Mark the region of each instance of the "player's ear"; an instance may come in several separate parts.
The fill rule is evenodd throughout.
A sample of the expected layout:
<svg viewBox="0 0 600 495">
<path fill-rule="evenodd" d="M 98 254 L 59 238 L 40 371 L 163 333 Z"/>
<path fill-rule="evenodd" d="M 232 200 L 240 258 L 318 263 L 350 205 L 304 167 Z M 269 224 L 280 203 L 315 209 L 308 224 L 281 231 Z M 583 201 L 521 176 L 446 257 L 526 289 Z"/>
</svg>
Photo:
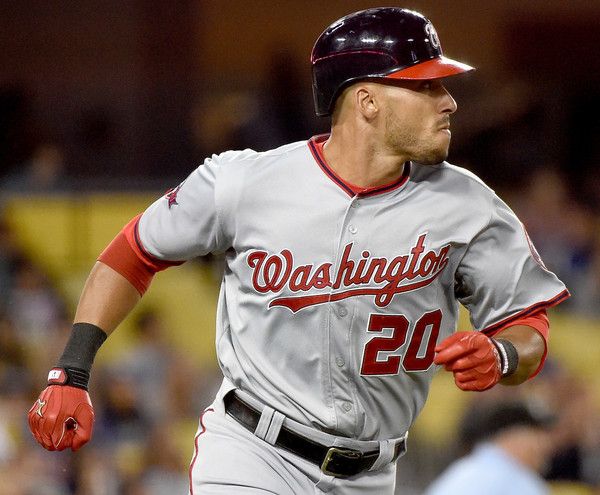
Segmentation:
<svg viewBox="0 0 600 495">
<path fill-rule="evenodd" d="M 354 99 L 357 110 L 368 120 L 372 120 L 377 114 L 380 107 L 381 99 L 374 84 L 363 83 L 355 86 L 354 95 L 355 99 Z"/>
</svg>

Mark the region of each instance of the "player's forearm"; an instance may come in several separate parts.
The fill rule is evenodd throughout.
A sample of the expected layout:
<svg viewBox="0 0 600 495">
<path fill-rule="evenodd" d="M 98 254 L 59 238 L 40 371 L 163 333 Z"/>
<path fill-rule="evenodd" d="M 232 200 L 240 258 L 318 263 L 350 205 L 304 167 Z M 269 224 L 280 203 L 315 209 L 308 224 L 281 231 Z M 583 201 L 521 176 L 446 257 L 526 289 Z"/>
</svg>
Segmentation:
<svg viewBox="0 0 600 495">
<path fill-rule="evenodd" d="M 98 261 L 93 268 L 82 292 L 75 317 L 75 323 L 80 322 L 89 323 L 97 326 L 109 334 L 116 328 L 138 303 L 141 298 L 140 293 L 127 279 L 104 263 Z"/>
<path fill-rule="evenodd" d="M 515 372 L 509 376 L 499 380 L 502 385 L 517 385 L 525 381 L 534 374 L 539 367 L 545 352 L 545 341 L 538 331 L 531 327 L 524 325 L 516 325 L 507 328 L 494 336 L 497 339 L 504 339 L 510 341 L 514 346 L 518 354 L 518 366 Z"/>
</svg>

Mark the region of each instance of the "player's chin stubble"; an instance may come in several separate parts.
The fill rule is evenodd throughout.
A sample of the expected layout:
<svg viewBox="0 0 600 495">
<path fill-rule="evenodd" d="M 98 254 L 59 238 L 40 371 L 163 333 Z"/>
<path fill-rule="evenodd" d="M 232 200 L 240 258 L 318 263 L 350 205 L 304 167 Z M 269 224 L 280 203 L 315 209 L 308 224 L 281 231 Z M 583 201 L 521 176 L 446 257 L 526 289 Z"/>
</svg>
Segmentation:
<svg viewBox="0 0 600 495">
<path fill-rule="evenodd" d="M 410 128 L 401 125 L 391 109 L 388 108 L 386 115 L 386 133 L 385 140 L 387 145 L 392 149 L 397 150 L 399 154 L 405 156 L 410 160 L 426 165 L 435 165 L 447 159 L 449 151 L 450 141 L 450 136 L 445 134 L 443 140 L 440 134 L 442 131 L 437 130 L 431 135 L 424 137 L 416 132 L 411 132 Z"/>
<path fill-rule="evenodd" d="M 411 161 L 426 165 L 434 165 L 443 162 L 448 157 L 449 145 L 436 145 L 436 139 L 432 138 L 427 140 L 424 139 L 419 141 L 413 137 L 405 136 L 404 139 L 400 136 L 396 134 L 392 139 L 388 138 L 387 143 L 391 148 L 397 150 L 399 154 L 407 157 Z"/>
<path fill-rule="evenodd" d="M 412 160 L 422 164 L 429 165 L 433 165 L 438 164 L 444 161 L 448 156 L 448 152 L 449 148 L 447 147 L 443 149 L 432 149 L 426 152 L 420 153 L 414 158 Z"/>
</svg>

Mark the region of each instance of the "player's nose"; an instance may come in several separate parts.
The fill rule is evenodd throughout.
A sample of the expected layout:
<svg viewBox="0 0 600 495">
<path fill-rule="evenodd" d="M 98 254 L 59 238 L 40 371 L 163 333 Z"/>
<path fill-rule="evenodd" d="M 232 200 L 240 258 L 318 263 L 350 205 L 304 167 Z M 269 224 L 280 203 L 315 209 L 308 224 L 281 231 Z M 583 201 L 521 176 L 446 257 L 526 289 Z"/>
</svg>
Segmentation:
<svg viewBox="0 0 600 495">
<path fill-rule="evenodd" d="M 448 91 L 445 86 L 441 85 L 440 89 L 441 95 L 440 99 L 439 108 L 440 113 L 446 113 L 450 114 L 454 113 L 457 109 L 457 103 Z"/>
</svg>

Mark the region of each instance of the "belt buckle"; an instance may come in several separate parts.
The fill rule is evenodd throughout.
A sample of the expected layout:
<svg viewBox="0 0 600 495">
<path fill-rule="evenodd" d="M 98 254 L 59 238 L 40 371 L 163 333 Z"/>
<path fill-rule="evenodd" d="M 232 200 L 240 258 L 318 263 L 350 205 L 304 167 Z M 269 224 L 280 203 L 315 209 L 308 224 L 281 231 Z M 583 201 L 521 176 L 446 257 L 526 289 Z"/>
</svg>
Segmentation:
<svg viewBox="0 0 600 495">
<path fill-rule="evenodd" d="M 335 447 L 330 447 L 321 466 L 321 470 L 324 474 L 339 477 L 351 476 L 351 473 L 346 474 L 335 470 L 336 468 L 335 463 L 341 460 L 356 460 L 362 458 L 363 454 L 359 451 L 348 449 L 343 449 Z"/>
</svg>

